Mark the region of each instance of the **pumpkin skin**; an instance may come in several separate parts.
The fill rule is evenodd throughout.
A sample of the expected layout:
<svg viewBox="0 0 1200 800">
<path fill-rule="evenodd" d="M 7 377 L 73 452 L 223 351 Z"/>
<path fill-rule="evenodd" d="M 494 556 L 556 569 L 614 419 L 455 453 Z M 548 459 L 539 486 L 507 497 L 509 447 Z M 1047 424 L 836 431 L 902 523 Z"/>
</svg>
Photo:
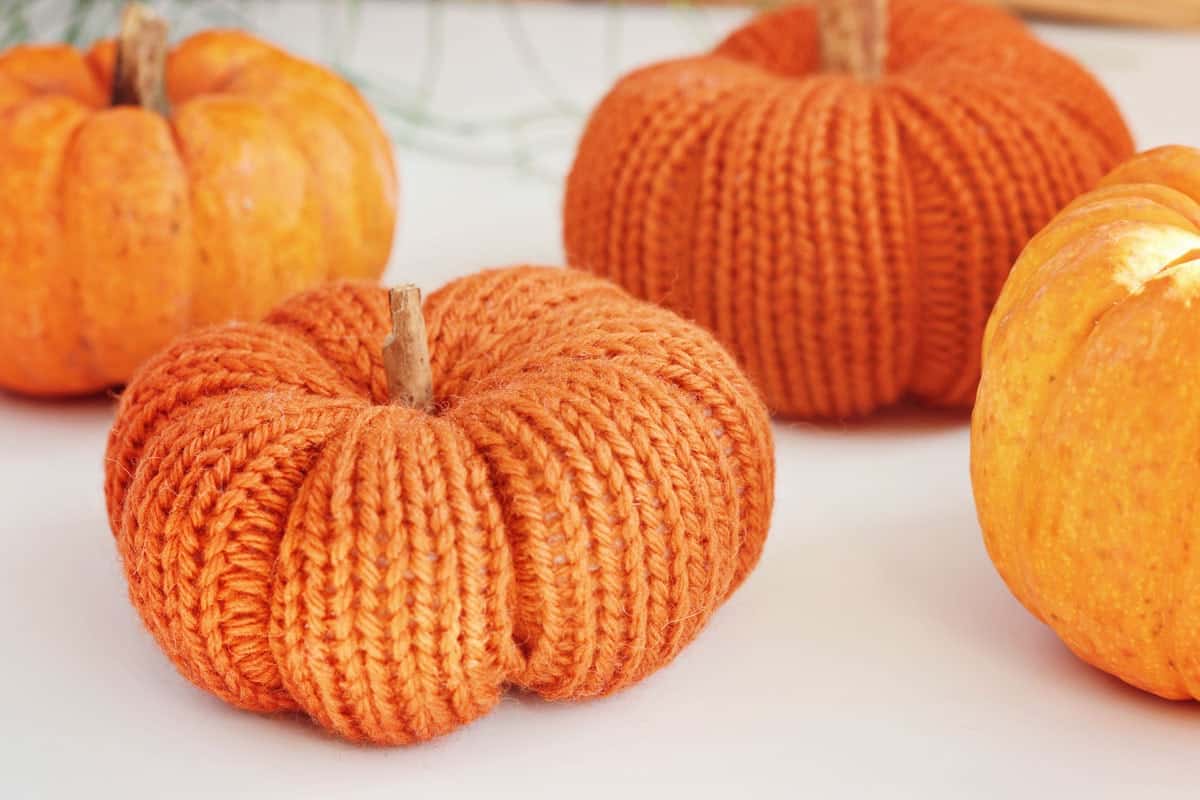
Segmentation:
<svg viewBox="0 0 1200 800">
<path fill-rule="evenodd" d="M 822 71 L 816 12 L 806 5 L 764 13 L 708 53 L 639 69 L 621 80 L 596 108 L 582 138 L 566 189 L 564 235 L 569 263 L 616 280 L 636 295 L 664 304 L 714 331 L 750 373 L 774 412 L 791 418 L 857 417 L 906 397 L 936 406 L 969 407 L 978 381 L 980 340 L 989 311 L 1020 248 L 1053 214 L 1132 152 L 1131 138 L 1116 107 L 1101 86 L 1078 64 L 1038 42 L 1019 21 L 996 9 L 947 0 L 896 0 L 890 4 L 885 72 L 877 82 Z"/>
<path fill-rule="evenodd" d="M 1200 697 L 1200 568 L 1192 555 L 1199 545 L 1200 515 L 1195 488 L 1200 479 L 1196 450 L 1200 432 L 1193 412 L 1200 385 L 1194 362 L 1200 339 L 1200 150 L 1168 146 L 1141 154 L 1113 171 L 1095 191 L 1077 199 L 1032 240 L 1016 264 L 988 324 L 983 351 L 983 369 L 971 435 L 971 471 L 978 514 L 988 552 L 1012 593 L 1083 660 L 1133 685 L 1166 698 Z"/>
<path fill-rule="evenodd" d="M 260 711 L 301 708 L 323 726 L 351 739 L 403 744 L 445 733 L 489 711 L 509 682 L 551 699 L 591 697 L 632 684 L 670 661 L 754 567 L 765 541 L 773 494 L 773 451 L 767 411 L 733 360 L 707 332 L 584 272 L 525 267 L 484 272 L 449 284 L 424 302 L 438 410 L 432 414 L 388 403 L 380 346 L 389 330 L 386 291 L 351 282 L 318 288 L 287 301 L 260 323 L 218 327 L 188 335 L 145 364 L 123 395 L 105 460 L 108 510 L 135 604 L 149 630 L 187 679 L 240 707 Z"/>
<path fill-rule="evenodd" d="M 109 106 L 116 45 L 103 40 L 85 54 L 66 46 L 19 46 L 0 54 L 0 388 L 46 396 L 89 393 L 127 381 L 135 366 L 186 328 L 236 318 L 257 319 L 286 295 L 329 278 L 377 278 L 387 264 L 396 214 L 397 182 L 389 141 L 355 89 L 332 73 L 238 31 L 208 31 L 186 39 L 168 55 L 165 80 L 172 111 L 169 118 L 136 106 Z"/>
</svg>

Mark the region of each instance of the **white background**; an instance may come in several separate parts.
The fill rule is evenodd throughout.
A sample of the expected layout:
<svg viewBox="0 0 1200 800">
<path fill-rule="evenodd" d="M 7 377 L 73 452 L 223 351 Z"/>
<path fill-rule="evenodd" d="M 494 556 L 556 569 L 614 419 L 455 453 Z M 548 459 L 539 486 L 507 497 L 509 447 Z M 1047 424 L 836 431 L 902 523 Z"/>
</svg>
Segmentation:
<svg viewBox="0 0 1200 800">
<path fill-rule="evenodd" d="M 445 739 L 405 750 L 344 745 L 299 718 L 257 716 L 231 709 L 181 679 L 142 628 L 129 602 L 102 506 L 102 452 L 114 405 L 109 399 L 42 404 L 0 396 L 0 797 L 163 796 L 279 797 L 609 796 L 612 785 L 687 787 L 696 795 L 729 797 L 731 787 L 753 788 L 755 796 L 1036 797 L 1087 790 L 1091 797 L 1196 796 L 1200 707 L 1149 698 L 1079 663 L 1011 598 L 985 556 L 969 490 L 967 417 L 904 408 L 856 425 L 777 425 L 778 498 L 771 535 L 760 568 L 675 663 L 637 687 L 601 701 L 554 705 L 512 694 L 489 716 Z M 431 86 L 436 119 L 485 120 L 520 109 L 558 109 L 549 119 L 521 129 L 535 156 L 531 166 L 515 166 L 510 136 L 487 122 L 467 136 L 413 120 L 395 122 L 404 202 L 390 277 L 431 288 L 477 268 L 516 262 L 560 263 L 560 183 L 581 117 L 618 72 L 646 60 L 698 49 L 730 29 L 743 12 L 694 12 L 681 9 L 452 6 L 430 26 L 425 5 L 366 5 L 356 34 L 343 13 L 303 3 L 274 2 L 253 14 L 257 28 L 315 58 L 341 54 L 348 65 L 397 89 L 400 106 L 411 105 L 414 85 Z M 1200 36 L 1038 25 L 1040 33 L 1099 72 L 1125 110 L 1142 147 L 1171 142 L 1200 143 Z M 444 44 L 434 83 L 417 78 L 435 33 Z M 540 72 L 514 43 L 524 34 L 532 44 Z"/>
</svg>

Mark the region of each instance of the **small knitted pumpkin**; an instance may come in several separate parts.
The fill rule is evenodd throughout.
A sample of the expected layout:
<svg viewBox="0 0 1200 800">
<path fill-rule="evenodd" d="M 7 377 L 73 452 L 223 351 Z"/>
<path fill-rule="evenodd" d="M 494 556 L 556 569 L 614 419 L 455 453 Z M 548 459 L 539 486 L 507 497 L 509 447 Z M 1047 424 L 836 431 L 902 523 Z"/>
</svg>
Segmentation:
<svg viewBox="0 0 1200 800">
<path fill-rule="evenodd" d="M 348 283 L 311 291 L 282 304 L 261 323 L 212 328 L 184 338 L 145 365 L 123 396 L 108 451 L 105 495 L 134 603 L 148 628 L 186 677 L 237 706 L 258 711 L 298 708 L 348 739 L 401 744 L 442 734 L 489 711 L 509 683 L 553 699 L 601 695 L 634 683 L 670 661 L 746 576 L 760 555 L 772 502 L 774 456 L 766 411 L 730 356 L 705 331 L 587 274 L 555 269 L 512 267 L 457 280 L 425 303 L 431 357 L 422 351 L 425 333 L 400 304 L 386 368 L 381 346 L 390 328 L 385 291 Z M 420 368 L 431 360 L 436 403 L 428 403 L 430 374 Z"/>
<path fill-rule="evenodd" d="M 126 381 L 136 365 L 187 327 L 233 318 L 258 318 L 288 294 L 331 277 L 378 277 L 388 260 L 395 218 L 396 180 L 389 142 L 358 92 L 338 77 L 238 31 L 209 31 L 189 38 L 167 55 L 165 24 L 138 6 L 127 8 L 118 42 L 103 41 L 84 54 L 66 46 L 19 46 L 0 54 L 0 388 L 38 395 L 65 395 L 91 392 Z"/>
<path fill-rule="evenodd" d="M 984 342 L 983 371 L 972 426 L 971 470 L 978 512 L 989 554 L 1012 592 L 1082 659 L 1136 686 L 1166 698 L 1200 698 L 1200 578 L 1195 553 L 1200 550 L 1200 458 L 1200 415 L 1196 414 L 1200 374 L 1200 150 L 1172 146 L 1141 154 L 1109 174 L 1099 189 L 1075 201 L 1030 243 L 1016 264 L 991 317 Z"/>
<path fill-rule="evenodd" d="M 1021 23 L 1001 11 L 950 0 L 824 0 L 819 10 L 797 6 L 766 13 L 729 37 L 711 53 L 650 66 L 623 78 L 592 114 L 565 191 L 565 242 L 571 264 L 611 277 L 637 295 L 674 308 L 713 330 L 745 366 L 775 412 L 794 417 L 858 416 L 908 395 L 935 406 L 968 406 L 975 395 L 983 324 L 1012 262 L 1026 242 L 1054 213 L 1132 151 L 1129 134 L 1109 96 L 1078 64 L 1039 43 Z"/>
</svg>

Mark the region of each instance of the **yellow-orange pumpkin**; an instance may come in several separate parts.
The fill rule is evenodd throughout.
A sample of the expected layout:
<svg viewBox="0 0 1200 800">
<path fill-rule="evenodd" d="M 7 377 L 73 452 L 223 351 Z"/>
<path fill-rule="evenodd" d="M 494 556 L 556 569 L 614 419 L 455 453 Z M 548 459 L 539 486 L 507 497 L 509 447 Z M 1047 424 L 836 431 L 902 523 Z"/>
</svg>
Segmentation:
<svg viewBox="0 0 1200 800">
<path fill-rule="evenodd" d="M 165 28 L 135 8 L 127 11 L 121 39 L 122 71 L 115 70 L 118 44 L 103 40 L 85 54 L 67 46 L 19 46 L 0 54 L 0 388 L 38 395 L 82 394 L 126 381 L 138 363 L 186 327 L 233 318 L 258 318 L 286 294 L 331 277 L 378 278 L 390 253 L 397 189 L 390 144 L 360 94 L 337 76 L 239 31 L 211 31 L 192 36 L 166 55 Z M 164 79 L 169 109 L 158 107 Z"/>
<path fill-rule="evenodd" d="M 972 477 L 979 518 L 990 555 L 1013 593 L 1082 659 L 1138 687 L 1168 698 L 1200 697 L 1200 413 L 1200 368 L 1200 150 L 1169 146 L 1139 155 L 1111 173 L 1097 190 L 1076 200 L 1031 241 L 1015 266 L 989 322 L 984 341 L 982 377 L 972 425 Z"/>
</svg>

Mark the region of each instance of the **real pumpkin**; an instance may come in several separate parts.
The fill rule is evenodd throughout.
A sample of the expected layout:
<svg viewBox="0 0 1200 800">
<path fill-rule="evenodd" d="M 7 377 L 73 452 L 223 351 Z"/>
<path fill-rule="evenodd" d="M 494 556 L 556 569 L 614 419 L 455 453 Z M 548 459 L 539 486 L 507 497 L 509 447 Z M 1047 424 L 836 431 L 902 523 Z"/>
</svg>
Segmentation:
<svg viewBox="0 0 1200 800">
<path fill-rule="evenodd" d="M 398 295 L 388 350 L 389 306 L 385 290 L 353 283 L 319 288 L 285 302 L 260 323 L 215 327 L 183 338 L 146 364 L 123 395 L 105 461 L 107 506 L 134 602 L 146 625 L 185 677 L 230 702 L 257 711 L 299 708 L 342 737 L 385 743 L 411 742 L 444 733 L 489 711 L 509 683 L 553 699 L 600 695 L 634 683 L 672 660 L 752 569 L 764 545 L 773 493 L 773 448 L 766 410 L 734 362 L 708 333 L 593 276 L 565 270 L 524 267 L 484 272 L 456 281 L 431 296 L 424 307 L 429 349 L 410 293 Z"/>
<path fill-rule="evenodd" d="M 1131 138 L 1111 98 L 1083 67 L 1039 42 L 1019 21 L 996 9 L 950 0 L 828 0 L 764 13 L 727 38 L 713 52 L 641 68 L 623 78 L 595 109 L 583 135 L 566 190 L 564 236 L 570 263 L 616 280 L 635 294 L 668 306 L 712 329 L 749 371 L 774 411 L 794 418 L 859 416 L 905 397 L 940 406 L 970 406 L 978 380 L 979 348 L 986 317 L 1020 248 L 1052 215 L 1132 152 Z"/>
<path fill-rule="evenodd" d="M 67 46 L 19 46 L 0 54 L 0 388 L 37 395 L 82 394 L 125 382 L 137 364 L 187 327 L 235 318 L 257 318 L 287 294 L 332 277 L 376 278 L 387 263 L 394 226 L 397 187 L 390 144 L 363 98 L 341 78 L 239 31 L 210 31 L 191 36 L 167 54 L 164 24 L 137 5 L 127 8 L 119 41 L 101 41 L 85 54 Z"/>
<path fill-rule="evenodd" d="M 1015 596 L 1084 660 L 1140 688 L 1168 698 L 1200 697 L 1200 460 L 1199 374 L 1195 361 L 1200 348 L 1200 150 L 1168 146 L 1139 155 L 1110 173 L 1096 190 L 1077 199 L 1032 240 L 1015 265 L 989 321 L 983 347 L 983 371 L 972 424 L 971 471 L 979 519 L 991 559 Z"/>
</svg>

